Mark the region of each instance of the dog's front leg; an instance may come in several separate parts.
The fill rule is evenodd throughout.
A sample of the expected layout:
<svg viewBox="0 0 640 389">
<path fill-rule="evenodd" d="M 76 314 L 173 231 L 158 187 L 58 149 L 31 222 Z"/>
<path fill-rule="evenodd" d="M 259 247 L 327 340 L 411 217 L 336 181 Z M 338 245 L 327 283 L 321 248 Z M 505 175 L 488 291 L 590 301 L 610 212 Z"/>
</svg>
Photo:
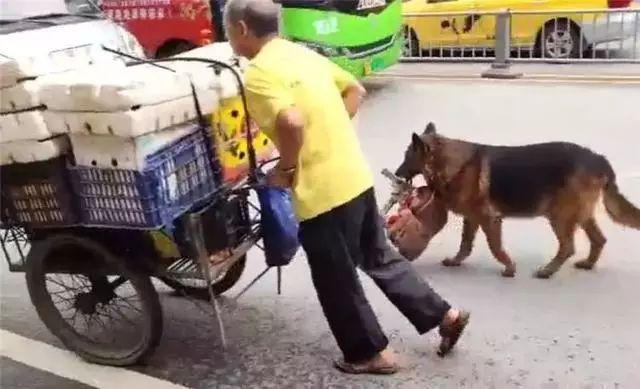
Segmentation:
<svg viewBox="0 0 640 389">
<path fill-rule="evenodd" d="M 563 265 L 566 260 L 574 255 L 575 251 L 574 235 L 577 228 L 576 223 L 570 218 L 557 217 L 550 220 L 551 225 L 557 237 L 559 244 L 558 252 L 554 258 L 546 265 L 538 269 L 535 274 L 536 277 L 545 279 L 551 277 Z"/>
<path fill-rule="evenodd" d="M 486 236 L 489 247 L 492 253 L 497 260 L 505 266 L 505 268 L 502 273 L 502 276 L 507 277 L 515 277 L 516 268 L 515 265 L 503 248 L 502 241 L 502 219 L 500 218 L 489 217 L 480 224 Z"/>
<path fill-rule="evenodd" d="M 462 237 L 460 247 L 458 252 L 454 258 L 447 258 L 442 261 L 442 264 L 447 267 L 458 266 L 472 253 L 473 244 L 479 228 L 479 223 L 475 220 L 465 217 L 463 222 L 463 226 Z"/>
</svg>

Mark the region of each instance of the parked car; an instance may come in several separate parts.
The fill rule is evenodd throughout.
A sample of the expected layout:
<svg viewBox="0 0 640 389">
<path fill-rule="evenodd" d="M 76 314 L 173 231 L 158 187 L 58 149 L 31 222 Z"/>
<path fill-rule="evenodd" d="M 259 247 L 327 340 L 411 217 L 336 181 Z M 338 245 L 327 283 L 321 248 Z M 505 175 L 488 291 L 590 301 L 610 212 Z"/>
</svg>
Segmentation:
<svg viewBox="0 0 640 389">
<path fill-rule="evenodd" d="M 63 71 L 101 61 L 110 62 L 118 56 L 101 49 L 105 46 L 134 56 L 144 56 L 143 50 L 136 38 L 122 27 L 105 18 L 91 0 L 50 0 L 28 1 L 0 0 L 0 60 L 12 59 L 24 61 L 43 73 Z"/>
<path fill-rule="evenodd" d="M 419 56 L 421 50 L 460 49 L 493 49 L 495 42 L 495 30 L 496 16 L 490 13 L 508 10 L 516 12 L 511 18 L 511 44 L 513 48 L 529 49 L 537 55 L 557 59 L 579 57 L 587 51 L 603 43 L 623 40 L 640 32 L 640 13 L 630 12 L 616 12 L 612 13 L 590 12 L 588 10 L 610 9 L 623 11 L 633 7 L 632 0 L 404 0 L 403 9 L 405 29 L 405 56 Z M 442 15 L 414 16 L 423 13 L 443 13 Z M 586 10 L 580 13 L 570 12 L 576 10 Z"/>
<path fill-rule="evenodd" d="M 144 48 L 148 57 L 162 58 L 170 56 L 223 39 L 223 33 L 221 19 L 221 12 L 224 2 L 220 0 L 103 0 L 99 4 L 107 17 L 120 24 L 136 36 Z"/>
</svg>

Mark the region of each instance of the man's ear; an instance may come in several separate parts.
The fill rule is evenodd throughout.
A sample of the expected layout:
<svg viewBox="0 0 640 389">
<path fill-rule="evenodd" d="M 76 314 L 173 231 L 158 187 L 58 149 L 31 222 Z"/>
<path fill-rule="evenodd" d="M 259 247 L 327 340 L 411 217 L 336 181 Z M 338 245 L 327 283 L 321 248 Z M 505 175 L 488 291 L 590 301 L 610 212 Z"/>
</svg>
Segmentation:
<svg viewBox="0 0 640 389">
<path fill-rule="evenodd" d="M 424 134 L 436 134 L 436 127 L 434 123 L 433 122 L 429 122 L 424 131 Z"/>
<path fill-rule="evenodd" d="M 240 36 L 246 36 L 249 34 L 249 30 L 247 25 L 244 20 L 240 20 L 238 23 L 239 33 Z"/>
</svg>

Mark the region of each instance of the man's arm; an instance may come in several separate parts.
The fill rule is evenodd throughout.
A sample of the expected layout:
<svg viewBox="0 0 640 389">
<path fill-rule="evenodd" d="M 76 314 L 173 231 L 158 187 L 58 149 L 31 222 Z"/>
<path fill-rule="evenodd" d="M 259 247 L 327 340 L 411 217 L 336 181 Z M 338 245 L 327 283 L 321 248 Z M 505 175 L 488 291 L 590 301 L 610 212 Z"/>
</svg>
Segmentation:
<svg viewBox="0 0 640 389">
<path fill-rule="evenodd" d="M 277 167 L 285 172 L 296 168 L 300 151 L 303 141 L 303 137 L 304 119 L 302 114 L 298 108 L 294 106 L 282 110 L 276 115 L 275 128 L 279 142 L 280 160 Z"/>
<path fill-rule="evenodd" d="M 269 172 L 268 181 L 272 186 L 288 187 L 292 185 L 294 174 L 297 167 L 299 155 L 303 142 L 303 131 L 305 123 L 303 115 L 296 106 L 289 90 L 274 76 L 260 69 L 250 67 L 245 74 L 245 78 L 248 107 L 253 118 L 262 129 L 269 130 L 280 155 L 280 159 L 276 167 Z"/>
<path fill-rule="evenodd" d="M 351 73 L 348 72 L 329 60 L 327 61 L 331 69 L 331 73 L 334 81 L 341 93 L 345 107 L 350 117 L 353 118 L 357 113 L 366 94 L 366 90 Z"/>
</svg>

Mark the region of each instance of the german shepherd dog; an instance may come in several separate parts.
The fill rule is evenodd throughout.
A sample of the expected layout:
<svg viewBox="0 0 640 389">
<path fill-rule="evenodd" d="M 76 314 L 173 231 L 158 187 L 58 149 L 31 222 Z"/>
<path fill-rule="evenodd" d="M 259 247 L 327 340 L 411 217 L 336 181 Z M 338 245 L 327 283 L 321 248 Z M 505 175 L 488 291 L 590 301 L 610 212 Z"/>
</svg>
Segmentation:
<svg viewBox="0 0 640 389">
<path fill-rule="evenodd" d="M 481 228 L 485 234 L 492 254 L 504 266 L 503 277 L 514 277 L 517 268 L 502 246 L 502 220 L 506 217 L 546 217 L 559 241 L 558 253 L 550 262 L 536 271 L 535 275 L 540 278 L 549 278 L 575 253 L 574 236 L 578 226 L 586 232 L 591 246 L 589 256 L 575 264 L 576 268 L 588 270 L 593 268 L 600 256 L 606 241 L 594 217 L 595 207 L 602 194 L 606 211 L 615 222 L 640 230 L 640 211 L 619 192 L 614 171 L 606 158 L 576 144 L 561 142 L 554 142 L 511 147 L 478 144 L 448 138 L 438 134 L 433 123 L 429 123 L 421 135 L 413 134 L 411 142 L 405 153 L 404 160 L 395 173 L 399 177 L 409 180 L 422 173 L 427 183 L 446 204 L 449 210 L 464 217 L 461 246 L 455 257 L 446 259 L 442 263 L 446 266 L 459 266 L 470 254 L 477 231 Z"/>
</svg>

